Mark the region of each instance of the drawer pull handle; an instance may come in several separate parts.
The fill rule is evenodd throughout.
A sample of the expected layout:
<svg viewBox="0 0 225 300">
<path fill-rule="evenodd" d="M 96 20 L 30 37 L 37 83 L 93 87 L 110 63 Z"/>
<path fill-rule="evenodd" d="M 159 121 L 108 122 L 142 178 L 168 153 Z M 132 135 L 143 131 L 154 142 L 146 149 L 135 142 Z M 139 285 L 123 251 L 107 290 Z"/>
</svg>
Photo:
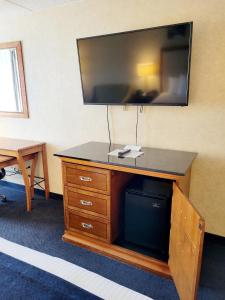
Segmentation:
<svg viewBox="0 0 225 300">
<path fill-rule="evenodd" d="M 92 224 L 84 223 L 82 222 L 81 224 L 83 228 L 88 229 L 92 229 L 93 227 L 93 225 Z"/>
<path fill-rule="evenodd" d="M 79 177 L 81 181 L 90 182 L 92 181 L 92 178 L 91 177 L 79 176 Z"/>
<path fill-rule="evenodd" d="M 82 200 L 80 200 L 80 204 L 84 206 L 91 206 L 94 204 L 90 201 Z"/>
</svg>

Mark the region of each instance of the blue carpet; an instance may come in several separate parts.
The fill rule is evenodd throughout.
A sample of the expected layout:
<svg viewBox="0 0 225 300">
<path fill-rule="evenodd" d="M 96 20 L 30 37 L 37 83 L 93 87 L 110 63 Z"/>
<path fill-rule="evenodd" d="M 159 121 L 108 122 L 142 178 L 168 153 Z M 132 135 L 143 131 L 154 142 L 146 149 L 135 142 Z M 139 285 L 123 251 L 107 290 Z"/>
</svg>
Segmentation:
<svg viewBox="0 0 225 300">
<path fill-rule="evenodd" d="M 0 204 L 0 236 L 11 241 L 25 246 L 66 260 L 101 275 L 118 283 L 150 297 L 156 300 L 174 300 L 178 299 L 175 287 L 172 281 L 155 275 L 150 273 L 89 251 L 63 242 L 61 238 L 64 229 L 63 216 L 63 206 L 62 201 L 52 199 L 47 201 L 38 194 L 32 204 L 33 208 L 32 214 L 25 211 L 25 195 L 24 190 L 20 188 L 14 189 L 8 187 L 6 183 L 0 182 L 0 193 L 6 194 L 9 200 L 6 204 Z M 225 245 L 215 243 L 213 240 L 206 241 L 204 247 L 204 253 L 200 287 L 198 300 L 225 300 Z M 0 286 L 2 280 L 0 277 Z"/>
<path fill-rule="evenodd" d="M 59 278 L 23 262 L 17 260 L 4 254 L 0 253 L 0 272 L 1 276 L 0 283 L 0 299 L 9 300 L 17 299 L 44 300 L 50 299 L 55 300 L 78 299 L 76 300 L 83 299 L 90 300 L 101 299 L 83 290 L 78 287 Z"/>
</svg>

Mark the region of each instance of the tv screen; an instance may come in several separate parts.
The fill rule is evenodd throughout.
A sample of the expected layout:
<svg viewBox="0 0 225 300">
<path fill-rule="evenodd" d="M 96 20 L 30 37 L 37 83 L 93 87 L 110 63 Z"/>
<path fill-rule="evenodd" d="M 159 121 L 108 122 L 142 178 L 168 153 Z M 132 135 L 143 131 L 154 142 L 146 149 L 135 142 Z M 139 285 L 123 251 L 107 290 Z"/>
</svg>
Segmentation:
<svg viewBox="0 0 225 300">
<path fill-rule="evenodd" d="M 131 104 L 136 105 L 174 105 L 183 106 L 188 105 L 188 97 L 192 30 L 192 22 L 165 26 L 153 28 L 86 38 L 77 39 L 84 104 L 123 105 Z"/>
</svg>

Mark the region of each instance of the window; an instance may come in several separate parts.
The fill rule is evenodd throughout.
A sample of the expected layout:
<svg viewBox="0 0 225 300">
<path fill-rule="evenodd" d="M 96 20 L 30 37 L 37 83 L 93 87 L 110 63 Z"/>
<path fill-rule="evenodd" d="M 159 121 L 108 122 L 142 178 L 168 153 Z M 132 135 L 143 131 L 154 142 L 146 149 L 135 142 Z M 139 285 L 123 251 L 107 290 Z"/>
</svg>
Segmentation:
<svg viewBox="0 0 225 300">
<path fill-rule="evenodd" d="M 22 48 L 20 42 L 13 42 L 11 43 L 6 43 L 0 44 L 0 116 L 4 116 L 19 117 L 28 118 L 28 110 L 26 92 L 25 83 L 23 62 L 22 57 Z"/>
</svg>

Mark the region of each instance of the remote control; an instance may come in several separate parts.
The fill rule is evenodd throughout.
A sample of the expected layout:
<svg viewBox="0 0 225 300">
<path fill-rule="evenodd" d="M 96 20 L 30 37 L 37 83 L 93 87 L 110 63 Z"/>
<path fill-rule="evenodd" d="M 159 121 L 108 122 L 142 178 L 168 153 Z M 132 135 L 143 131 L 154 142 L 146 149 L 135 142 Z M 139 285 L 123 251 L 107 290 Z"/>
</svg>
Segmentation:
<svg viewBox="0 0 225 300">
<path fill-rule="evenodd" d="M 122 150 L 118 152 L 118 156 L 119 158 L 123 158 L 125 154 L 129 153 L 131 150 L 129 149 L 126 149 Z"/>
</svg>

